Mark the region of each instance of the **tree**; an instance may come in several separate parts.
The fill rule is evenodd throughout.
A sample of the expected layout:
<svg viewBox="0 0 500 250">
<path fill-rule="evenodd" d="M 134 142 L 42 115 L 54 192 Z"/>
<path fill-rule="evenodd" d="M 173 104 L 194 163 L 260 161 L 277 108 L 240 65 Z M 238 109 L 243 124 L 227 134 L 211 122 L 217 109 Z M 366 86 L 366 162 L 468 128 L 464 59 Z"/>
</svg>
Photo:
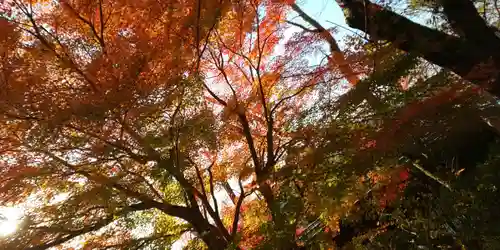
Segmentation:
<svg viewBox="0 0 500 250">
<path fill-rule="evenodd" d="M 445 182 L 430 181 L 429 190 L 408 191 L 412 178 L 438 180 L 449 173 L 435 165 L 475 148 L 482 152 L 491 137 L 466 146 L 461 135 L 466 132 L 473 134 L 485 123 L 478 116 L 495 110 L 491 100 L 444 71 L 437 74 L 415 56 L 422 55 L 417 49 L 407 54 L 398 42 L 386 44 L 349 37 L 348 49 L 340 51 L 331 31 L 316 22 L 291 1 L 82 1 L 40 2 L 13 0 L 2 3 L 2 9 L 9 9 L 0 16 L 1 83 L 0 120 L 1 155 L 0 206 L 25 206 L 25 216 L 16 233 L 0 240 L 4 248 L 41 249 L 79 245 L 85 249 L 167 248 L 180 239 L 190 235 L 187 249 L 282 249 L 325 248 L 348 245 L 378 230 L 394 227 L 395 220 L 382 220 L 380 214 L 398 211 L 400 198 L 434 190 Z M 286 20 L 292 9 L 312 26 L 285 39 L 285 30 L 295 23 Z M 318 62 L 310 60 L 310 55 L 326 44 L 331 52 Z M 333 92 L 344 79 L 353 86 L 352 90 L 340 97 Z M 461 163 L 478 167 L 482 157 L 459 159 Z M 458 126 L 473 117 L 478 117 L 471 126 Z M 404 164 L 397 160 L 402 156 L 411 159 Z M 433 198 L 426 205 L 435 207 Z"/>
<path fill-rule="evenodd" d="M 230 3 L 222 1 L 164 2 L 148 1 L 134 2 L 112 1 L 68 1 L 56 2 L 9 1 L 1 3 L 12 11 L 0 19 L 2 30 L 2 153 L 2 204 L 33 203 L 18 233 L 2 241 L 5 248 L 42 249 L 62 244 L 85 234 L 89 245 L 101 247 L 127 245 L 170 245 L 186 228 L 185 222 L 213 249 L 223 249 L 228 245 L 229 236 L 216 213 L 209 205 L 209 196 L 198 189 L 192 171 L 197 167 L 192 161 L 193 153 L 203 147 L 212 147 L 207 143 L 212 135 L 213 118 L 203 104 L 202 89 L 189 73 L 200 59 L 199 49 L 219 19 L 230 11 Z M 153 214 L 155 229 L 148 237 L 140 240 L 130 235 L 127 219 L 138 220 L 139 212 L 155 210 Z M 201 211 L 204 207 L 219 226 L 211 224 Z M 182 219 L 164 224 L 161 218 L 166 215 Z M 64 194 L 64 201 L 54 201 L 54 196 Z M 201 141 L 185 141 L 196 134 Z M 30 195 L 35 195 L 38 201 L 31 201 Z"/>
<path fill-rule="evenodd" d="M 366 0 L 338 0 L 339 5 L 346 11 L 346 18 L 349 25 L 370 35 L 371 40 L 384 40 L 392 42 L 399 48 L 405 51 L 414 53 L 437 65 L 447 68 L 463 78 L 476 84 L 496 96 L 500 96 L 500 86 L 498 79 L 500 57 L 495 53 L 499 50 L 500 38 L 495 34 L 496 30 L 491 28 L 478 13 L 472 0 L 447 0 L 437 1 L 439 7 L 442 7 L 444 13 L 455 34 L 452 35 L 420 25 L 377 4 Z"/>
<path fill-rule="evenodd" d="M 295 235 L 299 217 L 302 212 L 300 192 L 290 179 L 291 168 L 286 165 L 285 156 L 316 133 L 313 129 L 300 125 L 306 100 L 314 95 L 314 88 L 335 79 L 327 64 L 306 66 L 306 57 L 315 41 L 301 35 L 286 44 L 287 52 L 280 55 L 273 54 L 284 30 L 285 5 L 266 1 L 218 2 L 142 2 L 100 1 L 26 2 L 18 0 L 5 2 L 1 6 L 12 10 L 1 17 L 2 39 L 2 122 L 2 205 L 31 205 L 18 232 L 2 240 L 4 246 L 13 248 L 42 249 L 83 240 L 86 248 L 169 246 L 185 232 L 192 232 L 212 250 L 238 245 L 236 228 L 223 225 L 216 188 L 223 187 L 236 204 L 231 225 L 239 225 L 244 199 L 255 193 L 263 196 L 270 220 L 257 221 L 267 226 L 266 237 L 258 244 L 283 249 L 296 249 Z M 132 234 L 134 227 L 143 226 L 148 219 L 152 221 L 153 231 L 145 237 Z M 235 192 L 228 183 L 235 180 L 239 184 L 255 177 L 255 182 Z"/>
</svg>

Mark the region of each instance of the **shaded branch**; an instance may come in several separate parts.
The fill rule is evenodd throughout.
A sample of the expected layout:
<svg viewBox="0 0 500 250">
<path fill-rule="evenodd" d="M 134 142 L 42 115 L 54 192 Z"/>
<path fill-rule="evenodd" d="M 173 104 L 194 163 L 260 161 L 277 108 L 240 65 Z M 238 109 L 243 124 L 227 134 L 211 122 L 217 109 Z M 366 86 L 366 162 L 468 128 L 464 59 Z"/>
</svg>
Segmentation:
<svg viewBox="0 0 500 250">
<path fill-rule="evenodd" d="M 496 96 L 500 98 L 500 86 L 499 73 L 497 69 L 500 65 L 500 58 L 498 55 L 498 49 L 494 49 L 486 44 L 478 46 L 475 42 L 438 31 L 416 23 L 377 4 L 372 3 L 367 0 L 337 0 L 342 8 L 346 9 L 350 12 L 346 17 L 348 25 L 369 34 L 372 40 L 386 40 L 391 42 L 400 49 L 418 55 L 431 62 L 440 66 L 448 69 L 461 76 L 462 78 L 483 86 Z M 490 70 L 486 66 L 494 67 Z"/>
<path fill-rule="evenodd" d="M 236 195 L 231 187 L 227 181 L 224 181 L 222 184 L 223 187 L 233 203 L 234 204 L 236 205 L 237 202 L 236 197 L 237 199 Z"/>
<path fill-rule="evenodd" d="M 110 216 L 98 222 L 91 226 L 78 230 L 69 232 L 64 236 L 46 243 L 31 247 L 24 248 L 24 249 L 29 250 L 43 250 L 60 245 L 78 236 L 94 231 L 98 230 L 108 225 L 114 221 L 113 216 Z M 15 246 L 18 247 L 20 246 Z"/>
<path fill-rule="evenodd" d="M 147 163 L 148 159 L 146 156 L 134 153 L 133 153 L 131 149 L 124 146 L 118 143 L 110 141 L 101 136 L 97 134 L 83 129 L 67 123 L 66 127 L 87 135 L 97 139 L 113 147 L 126 153 L 131 158 L 137 162 L 141 164 L 143 164 Z"/>
<path fill-rule="evenodd" d="M 79 68 L 66 51 L 64 51 L 66 58 L 62 56 L 57 52 L 55 47 L 42 35 L 41 30 L 43 30 L 53 38 L 57 43 L 64 50 L 65 47 L 58 38 L 48 31 L 42 26 L 38 26 L 33 16 L 32 5 L 30 1 L 30 11 L 22 4 L 14 2 L 19 6 L 23 13 L 29 20 L 34 30 L 34 32 L 30 30 L 25 30 L 36 38 L 48 49 L 63 63 L 69 64 L 70 68 L 78 74 L 85 79 L 85 80 L 91 87 L 94 92 L 98 91 L 96 83 L 95 83 Z"/>
<path fill-rule="evenodd" d="M 305 26 L 295 22 L 288 20 L 285 21 L 285 22 L 297 27 L 298 27 L 309 32 L 320 32 L 317 30 L 310 29 L 306 27 Z"/>
<path fill-rule="evenodd" d="M 340 48 L 338 44 L 330 32 L 326 29 L 318 22 L 302 10 L 296 3 L 290 5 L 293 10 L 299 14 L 299 16 L 311 25 L 316 28 L 315 32 L 319 33 L 322 38 L 330 45 L 331 56 L 329 56 L 330 62 L 338 65 L 340 70 L 352 86 L 356 85 L 359 80 L 357 76 L 346 61 Z"/>
<path fill-rule="evenodd" d="M 241 208 L 243 201 L 246 195 L 245 194 L 243 186 L 241 180 L 241 178 L 239 178 L 238 182 L 240 190 L 240 195 L 236 204 L 234 217 L 233 219 L 232 230 L 231 235 L 234 240 L 235 235 L 236 236 L 239 219 L 240 218 Z"/>
<path fill-rule="evenodd" d="M 103 37 L 100 36 L 96 29 L 94 24 L 89 20 L 86 19 L 77 12 L 70 4 L 66 2 L 65 7 L 69 9 L 74 16 L 85 24 L 89 27 L 92 33 L 99 43 L 104 52 L 105 45 L 104 42 Z M 99 7 L 100 25 L 101 27 L 100 34 L 103 35 L 104 25 L 102 18 L 103 18 L 102 7 L 102 0 L 99 0 Z"/>
<path fill-rule="evenodd" d="M 218 206 L 218 202 L 215 196 L 214 179 L 213 180 L 212 167 L 214 166 L 215 162 L 214 160 L 208 168 L 209 178 L 210 191 L 214 204 L 214 208 L 216 213 L 218 214 L 219 212 Z"/>
<path fill-rule="evenodd" d="M 495 34 L 493 30 L 489 28 L 485 21 L 478 12 L 472 1 L 468 0 L 438 0 L 437 2 L 442 5 L 444 14 L 445 14 L 452 28 L 462 35 L 468 40 L 475 42 L 478 46 L 484 45 L 488 45 L 492 48 L 496 48 L 491 52 L 496 53 L 500 48 L 500 39 Z"/>
</svg>

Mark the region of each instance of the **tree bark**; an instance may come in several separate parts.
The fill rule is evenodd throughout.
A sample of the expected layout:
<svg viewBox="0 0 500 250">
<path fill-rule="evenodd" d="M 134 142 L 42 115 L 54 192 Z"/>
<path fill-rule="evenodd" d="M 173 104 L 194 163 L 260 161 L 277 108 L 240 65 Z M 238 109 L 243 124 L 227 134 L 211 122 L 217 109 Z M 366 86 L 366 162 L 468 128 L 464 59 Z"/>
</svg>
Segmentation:
<svg viewBox="0 0 500 250">
<path fill-rule="evenodd" d="M 216 226 L 212 225 L 202 216 L 201 212 L 199 212 L 198 208 L 192 208 L 187 219 L 186 219 L 193 227 L 198 234 L 201 239 L 205 242 L 209 249 L 213 250 L 226 249 L 229 244 L 227 240 L 224 237 L 223 233 Z"/>
<path fill-rule="evenodd" d="M 448 69 L 459 75 L 464 79 L 481 86 L 495 96 L 500 97 L 500 57 L 499 40 L 480 17 L 474 18 L 472 22 L 467 17 L 478 15 L 473 5 L 471 10 L 470 0 L 440 0 L 450 21 L 454 29 L 459 31 L 464 36 L 453 36 L 440 31 L 423 26 L 414 22 L 379 5 L 372 3 L 367 0 L 337 0 L 340 6 L 347 11 L 346 19 L 349 26 L 367 32 L 372 40 L 385 40 L 391 42 L 400 49 L 418 55 L 435 64 Z M 479 31 L 486 32 L 478 35 Z"/>
<path fill-rule="evenodd" d="M 487 45 L 495 50 L 489 52 L 496 53 L 500 52 L 500 39 L 495 34 L 493 30 L 489 28 L 483 19 L 479 14 L 476 9 L 473 2 L 469 0 L 438 0 L 439 4 L 443 7 L 443 11 L 453 29 L 462 36 L 469 41 L 475 43 L 479 46 L 488 44 Z"/>
<path fill-rule="evenodd" d="M 157 202 L 153 202 L 155 207 L 165 213 L 182 219 L 190 223 L 196 232 L 209 248 L 215 250 L 224 249 L 228 246 L 229 242 L 225 239 L 224 234 L 221 230 L 215 226 L 210 224 L 207 219 L 204 218 L 198 207 L 186 207 L 169 205 L 162 203 Z"/>
</svg>

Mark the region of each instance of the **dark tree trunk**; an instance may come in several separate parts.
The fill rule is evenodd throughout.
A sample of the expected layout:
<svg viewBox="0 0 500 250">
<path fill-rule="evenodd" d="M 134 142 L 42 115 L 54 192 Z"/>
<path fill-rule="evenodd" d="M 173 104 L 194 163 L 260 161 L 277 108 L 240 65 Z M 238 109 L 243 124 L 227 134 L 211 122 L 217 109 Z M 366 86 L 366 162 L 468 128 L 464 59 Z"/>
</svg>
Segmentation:
<svg viewBox="0 0 500 250">
<path fill-rule="evenodd" d="M 423 26 L 367 0 L 336 0 L 347 12 L 346 18 L 349 26 L 367 32 L 372 40 L 385 40 L 391 42 L 400 49 L 418 55 L 435 64 L 448 69 L 459 75 L 464 79 L 481 86 L 495 96 L 500 97 L 500 40 L 481 18 L 472 4 L 469 0 L 444 0 L 438 1 L 443 5 L 445 13 L 451 25 L 460 36 L 455 36 Z"/>
<path fill-rule="evenodd" d="M 202 240 L 203 240 L 210 250 L 216 250 L 225 249 L 229 246 L 229 241 L 224 237 L 224 233 L 220 229 L 213 225 L 208 222 L 206 218 L 204 218 L 198 207 L 191 207 L 169 206 L 164 206 L 158 203 L 157 208 L 166 213 L 173 216 L 181 218 L 185 220 L 192 225 L 193 228 Z"/>
<path fill-rule="evenodd" d="M 223 233 L 215 226 L 210 224 L 202 215 L 197 208 L 193 208 L 193 212 L 191 214 L 189 218 L 189 222 L 194 228 L 200 237 L 207 245 L 210 250 L 214 250 L 225 249 L 228 245 L 228 241 L 224 237 Z"/>
</svg>

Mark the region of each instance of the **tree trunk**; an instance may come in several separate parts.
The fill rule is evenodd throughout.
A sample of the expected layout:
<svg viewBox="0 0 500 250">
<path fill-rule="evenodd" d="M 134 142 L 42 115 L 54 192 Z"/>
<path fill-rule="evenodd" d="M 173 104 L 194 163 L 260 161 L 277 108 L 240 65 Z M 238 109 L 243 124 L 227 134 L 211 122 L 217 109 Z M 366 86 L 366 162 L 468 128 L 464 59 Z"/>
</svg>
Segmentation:
<svg viewBox="0 0 500 250">
<path fill-rule="evenodd" d="M 222 230 L 213 225 L 209 223 L 207 219 L 203 217 L 202 213 L 200 211 L 197 207 L 190 207 L 192 208 L 184 207 L 176 207 L 176 212 L 171 209 L 158 206 L 157 208 L 170 215 L 178 217 L 183 219 L 190 223 L 196 232 L 199 236 L 211 250 L 217 250 L 226 249 L 229 244 L 228 240 L 224 236 Z"/>
<path fill-rule="evenodd" d="M 391 42 L 400 49 L 418 55 L 435 64 L 448 69 L 459 75 L 464 79 L 472 82 L 482 87 L 495 96 L 500 97 L 500 79 L 499 75 L 500 69 L 500 40 L 481 18 L 477 16 L 477 10 L 472 6 L 469 0 L 441 0 L 447 16 L 452 26 L 461 36 L 455 36 L 417 24 L 404 17 L 366 0 L 337 0 L 340 6 L 347 11 L 346 19 L 349 26 L 367 32 L 372 40 L 385 40 Z M 468 17 L 475 17 L 470 22 Z M 467 17 L 467 21 L 459 19 Z"/>
<path fill-rule="evenodd" d="M 224 237 L 222 232 L 216 227 L 210 224 L 202 215 L 198 208 L 192 208 L 188 220 L 188 222 L 192 225 L 199 236 L 207 245 L 209 249 L 213 250 L 224 249 L 228 246 L 228 242 Z"/>
</svg>

